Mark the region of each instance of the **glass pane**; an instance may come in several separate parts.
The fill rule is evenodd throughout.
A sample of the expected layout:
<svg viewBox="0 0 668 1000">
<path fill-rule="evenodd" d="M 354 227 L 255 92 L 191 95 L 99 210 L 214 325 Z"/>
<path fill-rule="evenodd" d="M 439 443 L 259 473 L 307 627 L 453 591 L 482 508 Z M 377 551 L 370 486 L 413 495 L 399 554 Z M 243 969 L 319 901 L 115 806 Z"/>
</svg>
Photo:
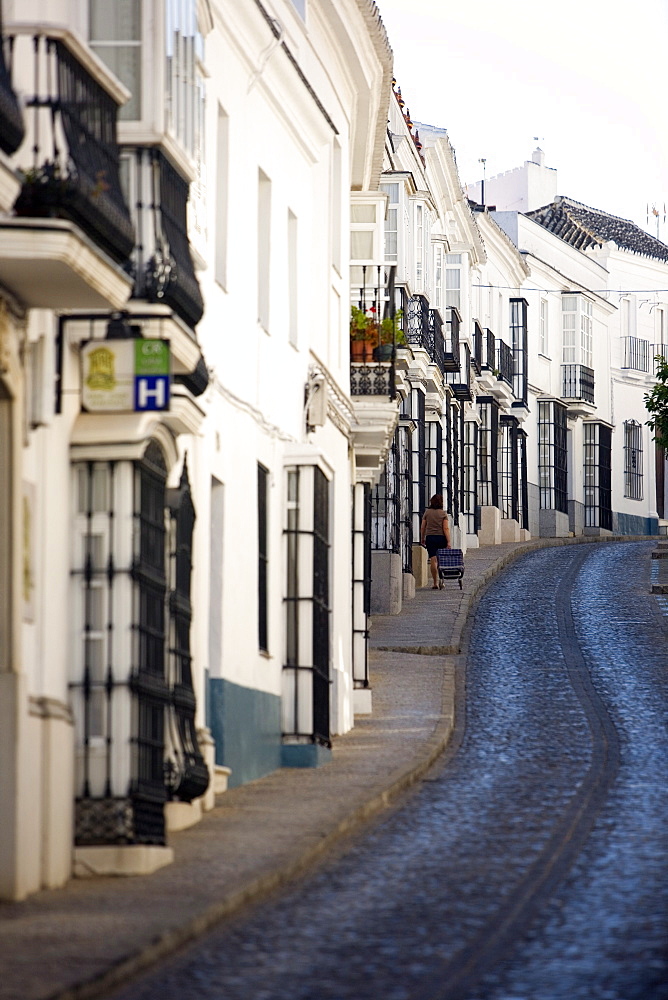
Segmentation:
<svg viewBox="0 0 668 1000">
<path fill-rule="evenodd" d="M 356 223 L 375 223 L 376 219 L 376 206 L 372 205 L 352 204 L 351 209 L 351 222 Z"/>
<path fill-rule="evenodd" d="M 450 265 L 461 264 L 462 258 L 462 254 L 456 254 L 448 253 L 446 257 L 447 264 Z"/>
<path fill-rule="evenodd" d="M 112 41 L 139 40 L 141 36 L 141 0 L 115 0 L 111 2 L 107 0 L 90 0 L 90 24 L 89 33 L 91 42 L 102 41 Z"/>
<path fill-rule="evenodd" d="M 92 479 L 92 509 L 94 513 L 106 512 L 109 508 L 109 475 L 107 467 L 103 466 L 97 466 L 93 468 Z"/>
<path fill-rule="evenodd" d="M 399 183 L 392 183 L 390 184 L 381 184 L 381 190 L 388 195 L 389 201 L 392 203 L 398 203 L 399 199 Z"/>
<path fill-rule="evenodd" d="M 353 232 L 351 234 L 351 258 L 354 260 L 373 260 L 373 232 Z"/>
<path fill-rule="evenodd" d="M 99 684 L 104 682 L 104 639 L 87 636 L 85 639 L 85 662 L 89 671 L 91 683 Z"/>
<path fill-rule="evenodd" d="M 141 49 L 140 45 L 126 46 L 113 46 L 105 44 L 96 44 L 91 46 L 99 57 L 124 84 L 130 90 L 132 95 L 128 102 L 119 109 L 119 120 L 137 120 L 141 118 L 141 102 L 140 98 L 141 76 Z"/>
</svg>

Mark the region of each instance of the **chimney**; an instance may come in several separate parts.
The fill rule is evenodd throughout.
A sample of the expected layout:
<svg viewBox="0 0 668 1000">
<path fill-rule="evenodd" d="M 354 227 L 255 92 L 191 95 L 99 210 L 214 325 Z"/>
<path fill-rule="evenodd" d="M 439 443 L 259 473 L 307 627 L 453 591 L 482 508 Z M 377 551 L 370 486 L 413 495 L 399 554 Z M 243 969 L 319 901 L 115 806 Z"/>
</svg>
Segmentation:
<svg viewBox="0 0 668 1000">
<path fill-rule="evenodd" d="M 536 147 L 532 155 L 532 162 L 536 163 L 542 167 L 544 164 L 545 155 L 540 147 Z"/>
</svg>

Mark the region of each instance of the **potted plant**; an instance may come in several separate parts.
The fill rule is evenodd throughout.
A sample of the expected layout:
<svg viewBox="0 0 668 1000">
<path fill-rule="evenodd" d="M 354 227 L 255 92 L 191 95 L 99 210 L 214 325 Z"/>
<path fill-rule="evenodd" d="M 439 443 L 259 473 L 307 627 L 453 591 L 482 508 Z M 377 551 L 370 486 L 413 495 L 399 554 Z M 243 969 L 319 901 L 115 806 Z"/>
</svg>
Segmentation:
<svg viewBox="0 0 668 1000">
<path fill-rule="evenodd" d="M 398 310 L 393 318 L 389 317 L 384 318 L 380 324 L 380 334 L 378 346 L 374 349 L 373 356 L 376 361 L 386 361 L 391 360 L 395 347 L 404 346 L 407 344 L 406 336 L 401 326 L 401 322 L 403 314 L 401 310 Z"/>
<path fill-rule="evenodd" d="M 353 305 L 351 309 L 350 331 L 351 339 L 351 360 L 357 362 L 372 361 L 374 345 L 378 343 L 378 327 L 374 319 L 363 310 Z M 370 312 L 374 312 L 373 306 Z"/>
</svg>

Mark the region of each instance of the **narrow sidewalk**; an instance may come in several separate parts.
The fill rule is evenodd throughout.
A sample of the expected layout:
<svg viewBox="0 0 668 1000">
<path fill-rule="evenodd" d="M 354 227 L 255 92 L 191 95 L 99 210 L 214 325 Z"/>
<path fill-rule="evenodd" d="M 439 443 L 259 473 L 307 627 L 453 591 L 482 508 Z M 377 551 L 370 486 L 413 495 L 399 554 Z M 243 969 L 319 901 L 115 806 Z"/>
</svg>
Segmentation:
<svg viewBox="0 0 668 1000">
<path fill-rule="evenodd" d="M 194 827 L 169 837 L 176 861 L 148 877 L 75 879 L 62 889 L 39 893 L 20 903 L 0 903 L 0 1000 L 86 1000 L 102 994 L 250 902 L 255 901 L 299 875 L 423 776 L 448 743 L 454 727 L 457 656 L 469 613 L 481 588 L 510 561 L 535 548 L 581 540 L 542 540 L 484 548 L 467 553 L 463 591 L 451 580 L 444 591 L 420 590 L 398 616 L 375 616 L 371 624 L 370 673 L 373 690 L 373 715 L 356 718 L 354 730 L 334 740 L 333 760 L 319 769 L 283 769 L 217 797 L 216 808 Z M 433 615 L 434 601 L 439 602 L 440 614 Z"/>
</svg>

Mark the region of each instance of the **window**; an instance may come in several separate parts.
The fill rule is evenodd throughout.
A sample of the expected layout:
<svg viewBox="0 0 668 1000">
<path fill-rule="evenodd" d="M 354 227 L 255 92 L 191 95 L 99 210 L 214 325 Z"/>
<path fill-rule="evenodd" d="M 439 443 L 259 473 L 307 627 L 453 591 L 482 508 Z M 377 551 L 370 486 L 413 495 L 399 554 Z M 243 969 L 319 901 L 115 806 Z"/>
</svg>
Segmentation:
<svg viewBox="0 0 668 1000">
<path fill-rule="evenodd" d="M 388 205 L 385 219 L 384 228 L 385 233 L 384 240 L 384 246 L 385 260 L 389 262 L 396 262 L 398 253 L 398 228 L 399 206 L 399 183 L 381 184 L 381 190 L 387 194 L 388 198 Z"/>
<path fill-rule="evenodd" d="M 197 60 L 202 54 L 201 38 L 197 29 L 196 0 L 165 0 L 165 25 L 166 61 L 165 66 L 167 129 L 181 142 L 192 156 L 200 144 L 203 115 L 203 86 L 197 71 Z"/>
<path fill-rule="evenodd" d="M 119 120 L 139 120 L 142 116 L 141 86 L 142 44 L 141 22 L 142 18 L 142 0 L 117 0 L 113 3 L 103 0 L 89 0 L 89 35 L 91 48 L 131 92 L 131 99 L 119 109 Z"/>
<path fill-rule="evenodd" d="M 518 520 L 519 514 L 519 478 L 518 421 L 513 417 L 504 415 L 500 417 L 499 454 L 498 464 L 499 480 L 499 506 L 503 518 Z"/>
<path fill-rule="evenodd" d="M 377 212 L 377 205 L 373 203 L 353 202 L 351 206 L 351 231 L 350 235 L 351 257 L 352 261 L 371 263 L 375 261 L 375 247 Z"/>
<path fill-rule="evenodd" d="M 257 472 L 258 542 L 258 638 L 259 648 L 266 652 L 268 648 L 268 621 L 267 598 L 268 568 L 268 534 L 267 519 L 268 497 L 268 470 L 258 463 Z"/>
<path fill-rule="evenodd" d="M 625 497 L 636 500 L 643 500 L 643 460 L 642 437 L 642 426 L 634 420 L 624 422 L 624 493 Z"/>
<path fill-rule="evenodd" d="M 612 530 L 611 491 L 611 430 L 603 424 L 585 423 L 583 428 L 584 432 L 584 491 L 585 527 L 598 527 L 608 530 Z"/>
<path fill-rule="evenodd" d="M 462 499 L 462 506 L 463 524 L 468 534 L 473 534 L 477 531 L 476 516 L 478 445 L 478 427 L 474 421 L 466 420 L 463 427 L 463 434 Z"/>
<path fill-rule="evenodd" d="M 528 388 L 527 369 L 527 314 L 528 304 L 524 298 L 512 298 L 510 302 L 510 333 L 513 356 L 513 391 L 517 400 L 526 404 Z"/>
<path fill-rule="evenodd" d="M 538 401 L 538 456 L 539 500 L 541 509 L 554 509 L 568 514 L 567 477 L 567 423 L 566 408 L 555 401 Z"/>
<path fill-rule="evenodd" d="M 568 294 L 562 296 L 562 362 L 567 363 L 578 363 L 590 368 L 592 367 L 593 307 L 592 302 L 579 294 Z"/>
<path fill-rule="evenodd" d="M 543 355 L 548 356 L 548 300 L 543 297 L 540 301 L 539 349 L 539 352 Z"/>
<path fill-rule="evenodd" d="M 480 413 L 481 421 L 478 434 L 479 444 L 478 497 L 481 506 L 498 506 L 498 481 L 499 423 L 499 405 L 493 397 L 478 397 L 477 401 Z"/>
<path fill-rule="evenodd" d="M 217 132 L 216 179 L 215 272 L 215 279 L 225 289 L 227 285 L 228 219 L 229 203 L 229 117 L 219 104 L 218 109 Z"/>
<path fill-rule="evenodd" d="M 434 252 L 434 307 L 440 310 L 442 306 L 443 294 L 443 248 L 440 244 L 436 244 Z"/>
<path fill-rule="evenodd" d="M 287 469 L 286 524 L 285 660 L 283 670 L 282 725 L 284 740 L 289 743 L 331 746 L 329 712 L 330 691 L 329 578 L 329 481 L 318 467 L 306 465 Z"/>
<path fill-rule="evenodd" d="M 416 254 L 415 263 L 416 287 L 421 290 L 424 285 L 424 207 L 420 204 L 416 204 L 415 226 L 416 232 Z"/>
<path fill-rule="evenodd" d="M 265 331 L 269 331 L 270 295 L 271 274 L 270 269 L 271 223 L 271 181 L 264 172 L 260 169 L 258 173 L 257 258 L 257 287 L 258 321 Z"/>
<path fill-rule="evenodd" d="M 163 804 L 169 796 L 187 802 L 204 793 L 210 777 L 197 743 L 190 651 L 192 536 L 195 517 L 185 462 L 179 488 L 167 491 L 167 466 L 160 446 L 151 440 L 141 461 L 87 461 L 74 464 L 75 533 L 76 545 L 72 569 L 76 639 L 73 651 L 71 686 L 77 738 L 76 840 L 78 844 L 165 843 Z"/>
<path fill-rule="evenodd" d="M 461 311 L 461 272 L 462 254 L 446 254 L 446 282 L 445 305 L 448 307 L 452 306 Z"/>
</svg>

